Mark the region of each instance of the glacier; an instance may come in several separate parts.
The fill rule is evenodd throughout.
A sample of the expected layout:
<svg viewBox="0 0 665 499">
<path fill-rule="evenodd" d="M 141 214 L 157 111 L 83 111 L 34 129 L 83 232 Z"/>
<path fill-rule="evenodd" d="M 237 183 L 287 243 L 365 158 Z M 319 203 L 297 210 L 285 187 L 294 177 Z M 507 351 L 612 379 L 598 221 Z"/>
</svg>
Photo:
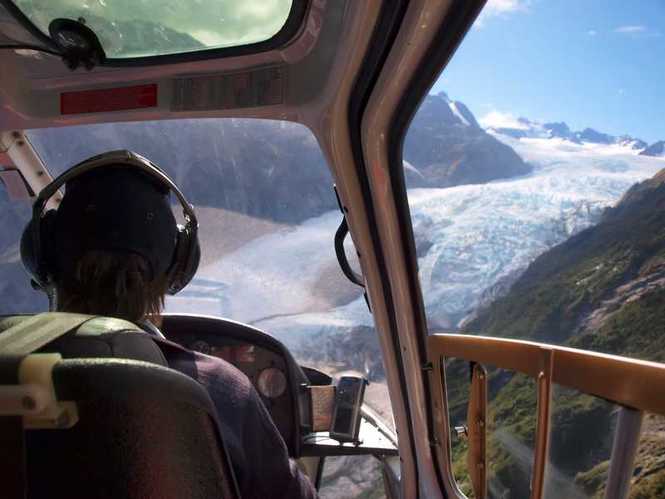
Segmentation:
<svg viewBox="0 0 665 499">
<path fill-rule="evenodd" d="M 444 189 L 415 189 L 408 192 L 415 232 L 426 231 L 430 247 L 419 258 L 420 277 L 430 327 L 454 328 L 482 302 L 483 294 L 498 283 L 510 284 L 531 261 L 543 252 L 574 234 L 596 223 L 605 208 L 614 205 L 631 185 L 652 176 L 665 166 L 662 160 L 645 160 L 629 147 L 613 145 L 577 144 L 561 139 L 513 138 L 496 134 L 497 138 L 513 148 L 521 157 L 534 166 L 534 171 L 527 176 L 479 185 L 462 186 Z"/>
<path fill-rule="evenodd" d="M 409 190 L 408 195 L 418 250 L 420 277 L 430 329 L 454 329 L 501 284 L 507 286 L 540 254 L 574 234 L 596 223 L 605 208 L 614 205 L 631 185 L 652 176 L 665 166 L 665 159 L 638 155 L 630 146 L 580 143 L 554 138 L 515 138 L 495 133 L 496 138 L 513 148 L 535 170 L 526 176 L 477 185 L 469 185 L 446 188 L 419 188 Z M 305 335 L 353 329 L 358 326 L 372 326 L 373 322 L 362 295 L 358 292 L 347 303 L 341 303 L 333 288 L 328 296 L 317 290 L 323 279 L 330 279 L 330 269 L 334 267 L 336 279 L 340 278 L 333 247 L 333 236 L 341 217 L 339 211 L 331 211 L 302 223 L 263 235 L 202 269 L 183 295 L 169 298 L 166 311 L 181 311 L 220 315 L 256 325 L 293 347 Z"/>
</svg>

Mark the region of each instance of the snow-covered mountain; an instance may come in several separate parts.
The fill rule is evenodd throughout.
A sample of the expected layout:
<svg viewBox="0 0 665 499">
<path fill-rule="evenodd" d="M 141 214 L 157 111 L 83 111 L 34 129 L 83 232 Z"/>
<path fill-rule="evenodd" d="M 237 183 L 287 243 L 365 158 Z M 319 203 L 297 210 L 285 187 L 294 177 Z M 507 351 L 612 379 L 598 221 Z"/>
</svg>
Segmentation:
<svg viewBox="0 0 665 499">
<path fill-rule="evenodd" d="M 641 151 L 639 155 L 658 157 L 665 157 L 665 141 L 658 141 Z"/>
<path fill-rule="evenodd" d="M 487 131 L 493 134 L 506 135 L 515 138 L 552 138 L 563 139 L 578 144 L 617 145 L 628 148 L 637 152 L 647 148 L 647 143 L 637 138 L 627 135 L 615 136 L 601 132 L 591 128 L 586 128 L 580 131 L 574 131 L 564 122 L 552 122 L 544 123 L 521 117 L 509 123 L 502 123 L 495 125 L 488 123 Z"/>
</svg>

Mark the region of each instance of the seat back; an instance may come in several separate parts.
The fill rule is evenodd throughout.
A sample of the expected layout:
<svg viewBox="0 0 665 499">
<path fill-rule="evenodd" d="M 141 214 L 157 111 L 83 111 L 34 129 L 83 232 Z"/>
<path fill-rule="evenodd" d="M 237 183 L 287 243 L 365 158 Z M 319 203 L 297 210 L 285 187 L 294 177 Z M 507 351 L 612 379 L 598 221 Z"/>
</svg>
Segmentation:
<svg viewBox="0 0 665 499">
<path fill-rule="evenodd" d="M 143 362 L 108 359 L 75 359 L 61 361 L 54 369 L 53 378 L 59 400 L 76 401 L 79 420 L 72 428 L 64 430 L 29 430 L 26 435 L 27 455 L 28 499 L 39 499 L 56 497 L 114 499 L 125 498 L 132 499 L 235 498 L 237 494 L 232 472 L 217 425 L 214 409 L 206 391 L 192 379 L 176 371 Z"/>
<path fill-rule="evenodd" d="M 78 421 L 68 429 L 29 429 L 6 423 L 17 420 L 16 416 L 0 415 L 0 442 L 15 443 L 20 440 L 15 433 L 23 431 L 24 445 L 11 456 L 8 444 L 0 452 L 5 454 L 2 463 L 25 461 L 25 497 L 36 499 L 57 497 L 115 499 L 239 498 L 230 462 L 221 437 L 214 407 L 206 390 L 188 376 L 151 362 L 112 358 L 71 358 L 57 361 L 52 367 L 51 379 L 57 400 L 75 403 Z M 94 355 L 105 349 L 99 342 L 111 345 L 111 353 L 159 359 L 142 335 L 102 330 L 97 331 L 102 339 L 87 338 L 78 341 L 66 337 L 60 340 L 62 347 L 78 350 L 77 356 L 84 357 L 83 346 L 93 344 Z M 0 384 L 6 387 L 14 381 L 7 366 L 18 362 L 0 354 Z M 135 339 L 140 343 L 138 349 L 131 345 Z M 16 489 L 15 496 L 23 498 L 22 493 Z M 14 498 L 3 491 L 1 497 Z"/>
</svg>

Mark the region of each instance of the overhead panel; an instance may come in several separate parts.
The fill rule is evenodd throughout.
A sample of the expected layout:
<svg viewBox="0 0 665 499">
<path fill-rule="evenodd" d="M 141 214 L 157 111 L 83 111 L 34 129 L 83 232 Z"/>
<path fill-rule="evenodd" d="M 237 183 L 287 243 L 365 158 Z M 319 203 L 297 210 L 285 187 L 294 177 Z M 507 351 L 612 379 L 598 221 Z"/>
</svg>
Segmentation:
<svg viewBox="0 0 665 499">
<path fill-rule="evenodd" d="M 287 71 L 285 66 L 272 66 L 254 70 L 233 73 L 186 77 L 176 79 L 175 82 L 171 106 L 173 111 L 201 111 L 246 108 L 283 104 L 286 84 L 286 75 Z"/>
</svg>

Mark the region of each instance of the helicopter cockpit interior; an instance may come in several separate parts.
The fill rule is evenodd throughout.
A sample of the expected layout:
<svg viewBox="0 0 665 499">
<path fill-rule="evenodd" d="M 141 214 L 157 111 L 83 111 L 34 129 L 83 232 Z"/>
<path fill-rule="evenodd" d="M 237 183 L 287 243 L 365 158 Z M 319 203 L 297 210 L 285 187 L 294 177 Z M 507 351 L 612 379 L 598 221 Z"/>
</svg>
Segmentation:
<svg viewBox="0 0 665 499">
<path fill-rule="evenodd" d="M 108 151 L 129 150 L 150 160 L 174 181 L 195 213 L 202 260 L 188 285 L 166 299 L 158 330 L 171 342 L 234 365 L 253 385 L 293 460 L 324 498 L 665 498 L 665 432 L 663 288 L 663 145 L 586 129 L 575 133 L 564 123 L 530 120 L 500 113 L 489 104 L 481 120 L 448 91 L 468 88 L 477 113 L 500 67 L 486 63 L 473 83 L 455 75 L 457 57 L 498 52 L 502 41 L 517 58 L 516 38 L 527 32 L 489 25 L 514 13 L 538 8 L 517 0 L 182 0 L 127 2 L 115 0 L 0 0 L 0 445 L 0 496 L 42 498 L 68 483 L 54 471 L 100 459 L 127 459 L 71 492 L 70 497 L 239 497 L 222 432 L 204 390 L 184 376 L 175 376 L 149 351 L 138 356 L 122 346 L 136 326 L 108 318 L 92 323 L 103 342 L 77 332 L 87 355 L 72 354 L 59 340 L 91 318 L 51 319 L 49 296 L 32 286 L 21 261 L 20 238 L 25 225 L 44 210 L 57 210 L 67 187 L 51 188 L 73 165 Z M 136 423 L 102 422 L 109 436 L 98 443 L 87 437 L 101 412 L 123 414 Z M 628 24 L 607 33 L 657 43 L 660 30 Z M 179 196 L 172 196 L 174 216 L 184 225 L 193 221 Z M 145 422 L 163 413 L 164 420 L 153 427 Z M 141 448 L 152 440 L 159 444 L 143 455 Z M 56 457 L 51 474 L 39 475 Z M 584 36 L 599 39 L 596 27 Z"/>
</svg>

